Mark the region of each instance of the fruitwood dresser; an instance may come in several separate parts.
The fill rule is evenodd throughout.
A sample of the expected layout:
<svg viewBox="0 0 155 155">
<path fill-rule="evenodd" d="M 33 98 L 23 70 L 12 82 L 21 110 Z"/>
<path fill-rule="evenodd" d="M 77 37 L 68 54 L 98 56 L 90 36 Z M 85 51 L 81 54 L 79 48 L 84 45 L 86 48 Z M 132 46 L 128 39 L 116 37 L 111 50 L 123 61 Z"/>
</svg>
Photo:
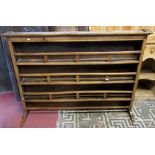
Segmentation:
<svg viewBox="0 0 155 155">
<path fill-rule="evenodd" d="M 144 49 L 147 37 L 151 33 L 142 31 L 134 32 L 130 32 L 113 32 L 109 33 L 97 32 L 70 32 L 28 33 L 14 33 L 12 32 L 4 34 L 8 41 L 8 45 L 15 73 L 20 95 L 24 110 L 21 126 L 23 126 L 29 111 L 34 110 L 55 110 L 59 109 L 78 110 L 99 110 L 103 109 L 118 110 L 126 110 L 130 113 L 132 109 L 135 92 L 137 86 L 138 78 L 141 66 Z"/>
</svg>

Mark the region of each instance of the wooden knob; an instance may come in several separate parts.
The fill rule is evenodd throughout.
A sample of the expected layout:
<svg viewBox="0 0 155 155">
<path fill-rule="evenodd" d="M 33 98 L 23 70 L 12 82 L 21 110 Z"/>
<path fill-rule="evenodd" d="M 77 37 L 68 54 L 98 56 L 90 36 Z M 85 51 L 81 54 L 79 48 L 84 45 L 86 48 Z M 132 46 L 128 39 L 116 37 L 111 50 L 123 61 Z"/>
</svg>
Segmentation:
<svg viewBox="0 0 155 155">
<path fill-rule="evenodd" d="M 104 98 L 108 97 L 107 96 L 106 92 L 105 94 L 104 92 Z"/>
<path fill-rule="evenodd" d="M 109 77 L 107 76 L 105 79 L 105 81 L 109 81 Z"/>
<path fill-rule="evenodd" d="M 151 49 L 150 53 L 152 53 L 150 54 L 154 53 L 154 49 Z"/>
</svg>

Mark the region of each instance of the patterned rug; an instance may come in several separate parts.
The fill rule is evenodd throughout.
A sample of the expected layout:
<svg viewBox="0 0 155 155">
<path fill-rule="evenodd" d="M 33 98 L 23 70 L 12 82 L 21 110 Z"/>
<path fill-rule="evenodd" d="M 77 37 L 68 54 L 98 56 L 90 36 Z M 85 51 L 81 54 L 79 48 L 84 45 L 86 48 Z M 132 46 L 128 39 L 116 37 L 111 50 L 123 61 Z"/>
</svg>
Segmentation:
<svg viewBox="0 0 155 155">
<path fill-rule="evenodd" d="M 59 111 L 57 125 L 58 128 L 155 128 L 155 100 L 150 99 L 146 100 L 135 100 L 134 103 L 133 113 L 134 115 L 134 120 L 133 124 L 132 122 L 128 113 L 129 112 L 121 112 L 117 111 L 113 112 L 105 111 L 98 111 L 94 112 L 82 111 Z"/>
</svg>

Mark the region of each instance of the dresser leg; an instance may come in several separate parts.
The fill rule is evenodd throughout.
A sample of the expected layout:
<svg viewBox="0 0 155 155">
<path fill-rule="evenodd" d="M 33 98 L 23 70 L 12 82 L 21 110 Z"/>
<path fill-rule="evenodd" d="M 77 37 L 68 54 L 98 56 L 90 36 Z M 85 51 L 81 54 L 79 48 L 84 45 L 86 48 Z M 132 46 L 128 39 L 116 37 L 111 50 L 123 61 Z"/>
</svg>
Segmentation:
<svg viewBox="0 0 155 155">
<path fill-rule="evenodd" d="M 25 111 L 24 112 L 24 113 L 22 117 L 22 119 L 20 123 L 20 127 L 23 127 L 24 124 L 28 115 L 29 111 L 27 110 Z"/>
<path fill-rule="evenodd" d="M 129 114 L 132 124 L 134 123 L 134 116 L 133 112 L 129 110 Z"/>
</svg>

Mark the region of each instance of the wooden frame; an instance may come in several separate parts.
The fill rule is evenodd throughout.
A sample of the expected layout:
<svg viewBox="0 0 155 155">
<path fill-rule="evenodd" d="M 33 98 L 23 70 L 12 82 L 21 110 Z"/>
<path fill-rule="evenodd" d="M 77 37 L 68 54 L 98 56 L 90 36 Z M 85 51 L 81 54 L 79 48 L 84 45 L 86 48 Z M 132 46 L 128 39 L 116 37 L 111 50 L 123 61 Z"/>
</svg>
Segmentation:
<svg viewBox="0 0 155 155">
<path fill-rule="evenodd" d="M 137 31 L 139 32 L 113 32 L 109 33 L 79 32 L 71 32 L 39 33 L 8 33 L 4 34 L 8 41 L 8 45 L 17 82 L 20 95 L 24 110 L 24 114 L 21 123 L 22 127 L 30 110 L 45 110 L 68 109 L 122 109 L 126 109 L 131 113 L 135 93 L 137 86 L 139 74 L 141 67 L 147 36 L 150 32 Z M 51 43 L 53 42 L 61 42 L 65 43 L 72 42 L 76 43 L 80 42 L 80 50 L 82 50 L 82 46 L 83 42 L 87 42 L 86 51 L 62 51 L 61 52 L 55 51 L 41 51 L 30 52 L 29 48 L 23 52 L 22 49 L 15 49 L 20 47 L 14 45 L 26 43 L 32 47 L 33 45 L 28 43 L 36 44 L 37 43 Z M 89 46 L 93 42 L 101 42 L 111 43 L 115 42 L 115 46 L 109 46 L 109 51 L 103 50 L 106 45 L 105 43 L 100 51 L 90 51 Z M 71 72 L 61 72 L 61 70 L 54 70 L 55 66 L 59 66 L 63 69 L 64 66 L 68 67 L 72 67 L 72 70 L 67 69 Z M 87 70 L 90 66 L 100 68 L 98 72 L 94 72 L 94 70 Z M 80 66 L 83 70 L 82 73 L 75 69 Z M 43 67 L 49 72 L 43 70 L 39 73 L 39 67 Z M 123 72 L 119 72 L 118 65 L 120 69 L 124 70 Z M 38 73 L 33 68 L 33 67 L 38 68 Z M 121 49 L 121 45 L 128 50 Z M 128 69 L 126 72 L 127 68 L 123 68 L 125 64 Z M 130 41 L 130 46 L 126 45 Z M 119 43 L 119 47 L 117 47 L 117 43 Z M 53 45 L 45 45 L 51 47 Z M 117 49 L 114 49 L 116 45 Z M 131 50 L 131 46 L 134 46 Z M 124 43 L 124 41 L 128 42 Z"/>
</svg>

